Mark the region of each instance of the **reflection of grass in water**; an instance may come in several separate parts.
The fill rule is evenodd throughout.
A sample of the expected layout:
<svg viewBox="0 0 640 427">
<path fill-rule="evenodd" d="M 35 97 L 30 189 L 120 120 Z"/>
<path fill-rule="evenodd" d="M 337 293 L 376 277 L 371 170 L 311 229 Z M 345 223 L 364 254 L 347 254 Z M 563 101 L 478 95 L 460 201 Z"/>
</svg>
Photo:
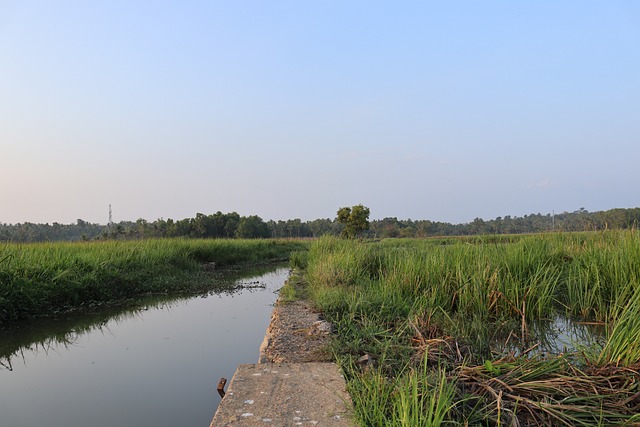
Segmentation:
<svg viewBox="0 0 640 427">
<path fill-rule="evenodd" d="M 518 355 L 526 351 L 531 355 L 547 355 L 557 356 L 562 354 L 580 352 L 593 347 L 602 346 L 606 335 L 605 324 L 589 322 L 577 322 L 558 314 L 553 320 L 535 320 L 528 323 L 528 337 L 527 342 L 523 343 L 518 336 L 510 335 L 497 337 L 492 345 L 495 354 L 499 357 L 509 354 Z"/>
<path fill-rule="evenodd" d="M 14 358 L 20 359 L 24 362 L 26 353 L 47 353 L 60 347 L 67 348 L 73 346 L 79 337 L 87 333 L 108 329 L 107 322 L 112 321 L 119 322 L 137 316 L 141 308 L 123 308 L 117 309 L 113 308 L 101 313 L 86 313 L 82 315 L 75 314 L 64 319 L 44 319 L 32 321 L 27 325 L 6 329 L 1 332 L 2 338 L 0 348 L 0 365 L 9 370 L 13 369 Z"/>
<path fill-rule="evenodd" d="M 46 353 L 60 347 L 67 348 L 73 346 L 79 337 L 85 334 L 96 331 L 108 332 L 108 325 L 112 322 L 117 324 L 141 316 L 141 313 L 149 309 L 160 308 L 170 308 L 175 304 L 196 296 L 219 295 L 217 294 L 230 295 L 236 293 L 258 291 L 254 289 L 246 289 L 242 287 L 243 279 L 255 278 L 274 271 L 274 265 L 241 269 L 228 269 L 216 272 L 214 288 L 210 274 L 207 280 L 209 285 L 207 289 L 194 292 L 184 292 L 178 295 L 159 295 L 142 297 L 125 301 L 117 306 L 95 306 L 90 310 L 85 310 L 81 312 L 71 313 L 55 318 L 34 319 L 28 323 L 20 323 L 4 329 L 0 329 L 0 366 L 11 371 L 16 359 L 24 361 L 26 353 Z"/>
</svg>

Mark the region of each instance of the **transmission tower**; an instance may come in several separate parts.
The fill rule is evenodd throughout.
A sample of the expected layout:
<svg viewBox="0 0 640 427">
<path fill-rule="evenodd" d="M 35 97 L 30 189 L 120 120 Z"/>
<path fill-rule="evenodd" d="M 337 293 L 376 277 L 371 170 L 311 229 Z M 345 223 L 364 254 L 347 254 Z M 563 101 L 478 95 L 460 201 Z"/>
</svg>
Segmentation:
<svg viewBox="0 0 640 427">
<path fill-rule="evenodd" d="M 108 224 L 109 226 L 113 225 L 112 214 L 112 208 L 110 203 L 109 205 L 109 211 Z"/>
</svg>

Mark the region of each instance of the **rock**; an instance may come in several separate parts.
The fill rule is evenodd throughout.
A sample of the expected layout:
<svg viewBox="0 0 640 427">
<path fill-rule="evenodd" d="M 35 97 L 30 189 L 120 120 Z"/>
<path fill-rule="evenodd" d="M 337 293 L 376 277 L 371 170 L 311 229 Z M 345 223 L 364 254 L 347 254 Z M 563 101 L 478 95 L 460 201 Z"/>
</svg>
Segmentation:
<svg viewBox="0 0 640 427">
<path fill-rule="evenodd" d="M 329 334 L 334 332 L 334 328 L 332 324 L 329 322 L 323 320 L 319 320 L 315 322 L 313 322 L 312 326 L 319 332 L 323 334 Z"/>
<path fill-rule="evenodd" d="M 368 354 L 364 355 L 358 359 L 357 363 L 362 366 L 366 368 L 369 367 L 374 366 L 375 362 L 375 360 L 372 355 Z"/>
</svg>

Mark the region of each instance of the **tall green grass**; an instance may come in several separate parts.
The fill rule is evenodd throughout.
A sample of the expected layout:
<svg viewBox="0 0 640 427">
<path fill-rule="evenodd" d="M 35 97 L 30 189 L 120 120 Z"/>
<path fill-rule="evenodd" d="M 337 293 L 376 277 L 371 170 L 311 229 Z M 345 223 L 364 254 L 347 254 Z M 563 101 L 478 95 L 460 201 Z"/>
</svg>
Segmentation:
<svg viewBox="0 0 640 427">
<path fill-rule="evenodd" d="M 496 343 L 508 341 L 521 347 L 515 365 L 535 358 L 527 353 L 546 337 L 534 336 L 541 329 L 531 327 L 534 322 L 565 315 L 581 321 L 598 322 L 609 326 L 609 333 L 603 346 L 570 357 L 577 366 L 586 366 L 623 377 L 640 365 L 639 337 L 640 325 L 640 233 L 632 230 L 592 233 L 554 234 L 464 239 L 401 239 L 372 242 L 321 238 L 312 245 L 306 260 L 306 278 L 313 301 L 337 327 L 335 351 L 348 373 L 357 414 L 375 413 L 372 419 L 360 414 L 362 425 L 405 425 L 398 420 L 410 418 L 408 408 L 418 403 L 407 395 L 397 402 L 399 380 L 406 377 L 407 366 L 427 353 L 427 359 L 449 372 L 449 382 L 457 376 L 453 373 L 460 365 L 479 366 L 508 355 L 496 353 Z M 593 401 L 614 407 L 602 408 L 603 419 L 615 424 L 628 422 L 628 408 L 640 406 L 637 396 L 627 406 L 594 397 Z M 544 408 L 548 411 L 531 416 L 561 424 L 573 416 L 595 421 L 573 407 L 565 414 L 552 415 L 552 411 L 562 411 L 563 401 Z M 496 414 L 481 405 L 467 411 L 465 418 L 496 422 Z M 367 353 L 380 363 L 375 371 L 360 372 L 354 360 Z M 461 409 L 457 407 L 442 420 L 454 422 Z M 549 371 L 549 375 L 570 376 L 570 371 L 563 369 Z M 434 370 L 422 374 L 421 383 L 429 383 L 426 378 L 435 376 Z M 627 373 L 607 370 L 609 365 L 624 367 Z M 514 401 L 535 404 L 535 395 Z M 627 391 L 640 377 L 619 386 Z M 416 390 L 410 382 L 399 387 L 405 390 Z M 589 401 L 588 392 L 575 401 Z M 455 399 L 466 401 L 463 393 Z M 406 409 L 391 416 L 400 407 Z"/>
<path fill-rule="evenodd" d="M 612 365 L 626 367 L 633 366 L 637 366 L 640 359 L 640 293 L 636 293 L 625 305 L 620 311 L 608 334 L 607 340 L 594 361 L 597 366 L 603 366 Z"/>
<path fill-rule="evenodd" d="M 456 384 L 447 377 L 447 373 L 443 369 L 431 370 L 425 361 L 422 365 L 416 368 L 408 367 L 401 373 L 393 379 L 388 378 L 382 369 L 372 369 L 368 371 L 358 380 L 352 380 L 349 385 L 349 391 L 354 398 L 355 408 L 355 417 L 360 424 L 397 427 L 435 427 L 446 424 L 448 413 L 461 403 L 455 401 L 457 394 Z"/>
<path fill-rule="evenodd" d="M 624 232 L 598 233 L 571 244 L 568 250 L 573 261 L 568 266 L 565 297 L 562 301 L 566 306 L 569 313 L 576 316 L 604 321 L 614 321 L 622 312 L 627 303 L 637 294 L 640 287 L 640 235 L 637 230 Z"/>
<path fill-rule="evenodd" d="M 51 315 L 92 305 L 109 303 L 145 294 L 193 291 L 203 289 L 211 285 L 210 277 L 203 273 L 202 264 L 215 262 L 217 268 L 239 264 L 248 264 L 276 260 L 286 260 L 293 251 L 304 249 L 307 244 L 300 241 L 282 240 L 212 240 L 159 239 L 141 241 L 66 243 L 6 244 L 0 248 L 0 323 L 36 316 Z"/>
</svg>

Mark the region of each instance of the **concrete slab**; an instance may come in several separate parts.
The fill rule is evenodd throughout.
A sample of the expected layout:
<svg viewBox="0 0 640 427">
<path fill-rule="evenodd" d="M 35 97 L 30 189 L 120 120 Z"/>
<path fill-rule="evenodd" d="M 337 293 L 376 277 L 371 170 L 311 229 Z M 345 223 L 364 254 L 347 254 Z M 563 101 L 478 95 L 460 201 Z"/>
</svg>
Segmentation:
<svg viewBox="0 0 640 427">
<path fill-rule="evenodd" d="M 265 363 L 239 365 L 229 385 L 226 395 L 222 400 L 211 423 L 211 427 L 288 426 L 317 426 L 350 427 L 354 425 L 350 419 L 351 403 L 345 387 L 345 381 L 336 365 L 332 363 L 286 363 L 280 364 Z"/>
</svg>

